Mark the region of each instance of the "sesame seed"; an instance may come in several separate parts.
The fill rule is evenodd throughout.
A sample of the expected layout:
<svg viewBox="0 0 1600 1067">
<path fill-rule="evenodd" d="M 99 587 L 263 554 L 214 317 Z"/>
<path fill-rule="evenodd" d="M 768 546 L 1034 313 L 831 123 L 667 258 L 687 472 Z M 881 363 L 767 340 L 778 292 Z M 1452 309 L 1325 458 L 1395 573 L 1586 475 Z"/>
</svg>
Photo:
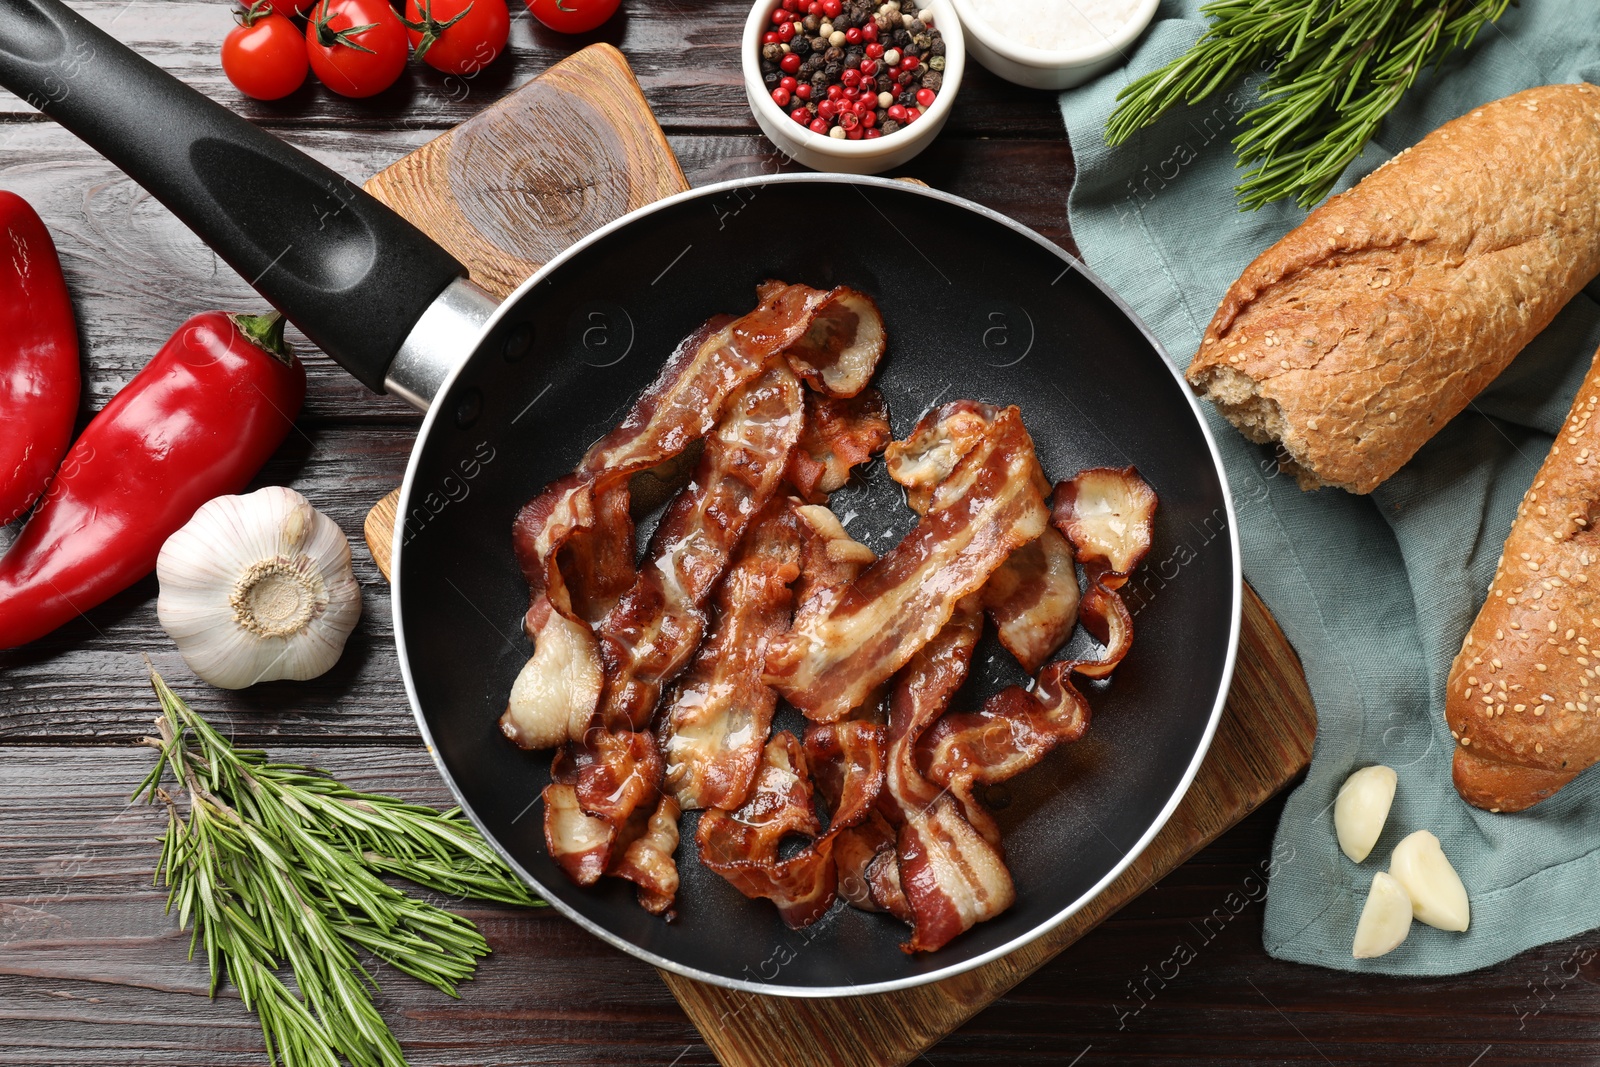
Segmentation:
<svg viewBox="0 0 1600 1067">
<path fill-rule="evenodd" d="M 1546 710 L 1544 705 L 1538 705 L 1534 710 L 1535 716 L 1542 716 Z"/>
<path fill-rule="evenodd" d="M 1556 622 L 1552 620 L 1548 623 L 1548 627 L 1549 631 L 1553 633 L 1557 631 L 1557 626 Z"/>
<path fill-rule="evenodd" d="M 1513 710 L 1517 712 L 1521 712 L 1526 709 L 1526 705 L 1521 703 L 1513 705 Z"/>
<path fill-rule="evenodd" d="M 1462 737 L 1460 740 L 1463 747 L 1470 746 L 1471 742 L 1470 738 L 1466 737 Z"/>
<path fill-rule="evenodd" d="M 1543 663 L 1535 663 L 1535 669 L 1541 672 L 1547 671 L 1547 665 Z"/>
<path fill-rule="evenodd" d="M 1535 749 L 1537 753 L 1543 753 L 1543 748 L 1542 743 L 1536 742 Z"/>
</svg>

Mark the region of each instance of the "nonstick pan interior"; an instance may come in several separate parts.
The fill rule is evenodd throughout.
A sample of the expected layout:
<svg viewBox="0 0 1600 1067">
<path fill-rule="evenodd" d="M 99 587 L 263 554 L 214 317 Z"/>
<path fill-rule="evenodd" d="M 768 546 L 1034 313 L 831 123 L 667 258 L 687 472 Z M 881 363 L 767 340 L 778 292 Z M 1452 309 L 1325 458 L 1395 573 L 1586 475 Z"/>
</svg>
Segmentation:
<svg viewBox="0 0 1600 1067">
<path fill-rule="evenodd" d="M 436 401 L 407 477 L 396 566 L 396 628 L 420 725 L 464 807 L 517 867 L 570 916 L 627 950 L 690 976 L 771 993 L 838 995 L 914 984 L 975 965 L 1035 936 L 1087 901 L 1142 848 L 1187 785 L 1211 736 L 1230 674 L 1238 624 L 1238 557 L 1227 492 L 1189 392 L 1127 309 L 1050 243 L 971 204 L 898 183 L 831 176 L 802 176 L 691 193 L 599 233 L 514 295 L 486 342 Z M 712 314 L 753 308 L 756 284 L 770 276 L 824 288 L 845 282 L 875 296 L 889 328 L 890 348 L 877 376 L 899 437 L 934 403 L 962 397 L 1019 405 L 1052 481 L 1089 466 L 1136 466 L 1161 497 L 1153 551 L 1126 593 L 1135 612 L 1135 647 L 1109 683 L 1085 685 L 1095 716 L 1086 737 L 991 793 L 1019 897 L 1012 909 L 932 954 L 904 955 L 902 923 L 840 905 L 810 929 L 789 931 L 766 901 L 750 901 L 696 862 L 692 816 L 684 821 L 677 922 L 667 923 L 636 907 L 631 884 L 608 878 L 592 889 L 574 887 L 546 856 L 539 792 L 548 781 L 549 752 L 522 753 L 496 729 L 512 680 L 532 650 L 519 629 L 528 594 L 512 554 L 510 529 L 516 510 L 616 423 L 682 337 Z M 854 535 L 881 554 L 913 525 L 913 517 L 879 462 L 832 501 Z M 953 707 L 970 707 L 1023 673 L 989 637 Z M 1093 647 L 1080 630 L 1074 647 Z"/>
</svg>

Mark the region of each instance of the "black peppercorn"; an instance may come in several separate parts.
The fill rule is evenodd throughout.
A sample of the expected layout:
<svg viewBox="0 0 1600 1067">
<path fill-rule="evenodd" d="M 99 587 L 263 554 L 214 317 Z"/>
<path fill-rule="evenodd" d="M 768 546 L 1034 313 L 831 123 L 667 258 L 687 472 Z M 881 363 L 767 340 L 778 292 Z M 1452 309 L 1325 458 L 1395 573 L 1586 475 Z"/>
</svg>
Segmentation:
<svg viewBox="0 0 1600 1067">
<path fill-rule="evenodd" d="M 830 81 L 838 80 L 845 66 L 840 61 L 829 60 L 824 68 L 826 75 Z"/>
<path fill-rule="evenodd" d="M 922 86 L 933 91 L 938 92 L 942 87 L 942 73 L 938 71 L 930 70 L 922 77 Z"/>
<path fill-rule="evenodd" d="M 926 25 L 919 19 L 914 19 L 907 28 L 914 37 L 926 32 Z"/>
<path fill-rule="evenodd" d="M 922 52 L 922 48 L 914 41 L 904 46 L 901 50 L 903 56 L 919 56 Z"/>
<path fill-rule="evenodd" d="M 770 89 L 776 87 L 779 83 L 782 76 L 779 71 L 774 70 L 763 74 L 763 83 Z"/>
<path fill-rule="evenodd" d="M 882 122 L 880 127 L 885 136 L 896 132 L 901 128 L 901 124 L 891 119 Z"/>
<path fill-rule="evenodd" d="M 935 37 L 930 48 L 932 55 L 937 56 L 944 56 L 946 53 L 946 46 L 942 37 Z"/>
<path fill-rule="evenodd" d="M 762 53 L 763 60 L 775 64 L 784 54 L 781 44 L 774 42 L 763 44 Z"/>
<path fill-rule="evenodd" d="M 836 47 L 830 47 L 824 55 L 825 59 L 828 63 L 842 63 L 844 59 L 844 49 Z"/>
<path fill-rule="evenodd" d="M 819 15 L 813 13 L 806 15 L 802 22 L 802 24 L 807 32 L 814 35 L 820 30 L 821 20 Z"/>
</svg>

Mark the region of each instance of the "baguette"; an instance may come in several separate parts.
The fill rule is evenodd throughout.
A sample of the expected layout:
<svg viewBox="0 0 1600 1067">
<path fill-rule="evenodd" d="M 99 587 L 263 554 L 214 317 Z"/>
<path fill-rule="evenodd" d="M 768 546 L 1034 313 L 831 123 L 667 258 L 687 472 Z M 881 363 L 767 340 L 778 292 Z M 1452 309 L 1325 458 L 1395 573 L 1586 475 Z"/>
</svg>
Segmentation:
<svg viewBox="0 0 1600 1067">
<path fill-rule="evenodd" d="M 1523 810 L 1552 795 L 1600 758 L 1600 531 L 1600 424 L 1592 425 L 1600 403 L 1600 356 L 1598 352 L 1559 435 L 1522 501 L 1483 606 L 1454 661 L 1447 680 L 1445 717 L 1456 740 L 1452 776 L 1460 796 L 1477 807 L 1504 812 Z"/>
<path fill-rule="evenodd" d="M 1306 490 L 1326 485 L 1366 494 L 1398 470 L 1427 440 L 1470 402 L 1594 275 L 1600 272 L 1600 88 L 1583 84 L 1537 87 L 1485 105 L 1444 125 L 1320 208 L 1252 263 L 1227 292 L 1186 375 L 1251 441 L 1277 444 L 1281 463 Z"/>
</svg>

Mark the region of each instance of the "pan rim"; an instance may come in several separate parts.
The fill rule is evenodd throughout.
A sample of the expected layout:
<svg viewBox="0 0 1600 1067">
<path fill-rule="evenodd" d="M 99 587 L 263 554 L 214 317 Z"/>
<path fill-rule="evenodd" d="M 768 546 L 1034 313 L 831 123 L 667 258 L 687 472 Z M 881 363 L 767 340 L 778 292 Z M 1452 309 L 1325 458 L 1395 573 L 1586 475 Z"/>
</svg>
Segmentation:
<svg viewBox="0 0 1600 1067">
<path fill-rule="evenodd" d="M 436 767 L 463 812 L 507 865 L 553 908 L 591 934 L 634 957 L 675 974 L 712 985 L 760 995 L 813 999 L 860 996 L 915 988 L 962 974 L 1015 952 L 1062 924 L 1098 897 L 1142 855 L 1185 798 L 1214 740 L 1236 668 L 1242 621 L 1242 557 L 1232 491 L 1217 443 L 1199 402 L 1160 341 L 1131 307 L 1078 258 L 1034 230 L 982 204 L 917 183 L 870 176 L 805 172 L 733 179 L 687 190 L 639 208 L 591 232 L 557 255 L 511 292 L 484 324 L 466 355 L 442 382 L 435 399 L 444 397 L 467 366 L 482 355 L 484 338 L 543 280 L 593 244 L 641 218 L 686 202 L 768 184 L 837 184 L 879 188 L 940 201 L 977 214 L 1013 230 L 1061 259 L 1067 270 L 1075 270 L 1109 298 L 1152 347 L 1186 399 L 1204 439 L 1224 497 L 1232 578 L 1228 648 L 1212 708 L 1196 749 L 1177 785 L 1145 831 L 1100 880 L 1062 909 L 1011 940 L 968 959 L 922 973 L 888 981 L 830 986 L 797 986 L 752 982 L 704 971 L 661 956 L 607 930 L 552 894 L 507 851 L 476 815 L 441 756 L 424 715 L 410 665 L 402 613 L 403 522 L 396 522 L 391 549 L 391 594 L 394 635 L 403 683 L 422 739 Z M 409 458 L 396 509 L 397 515 L 406 515 L 424 447 L 443 407 L 436 401 L 426 412 Z"/>
</svg>

